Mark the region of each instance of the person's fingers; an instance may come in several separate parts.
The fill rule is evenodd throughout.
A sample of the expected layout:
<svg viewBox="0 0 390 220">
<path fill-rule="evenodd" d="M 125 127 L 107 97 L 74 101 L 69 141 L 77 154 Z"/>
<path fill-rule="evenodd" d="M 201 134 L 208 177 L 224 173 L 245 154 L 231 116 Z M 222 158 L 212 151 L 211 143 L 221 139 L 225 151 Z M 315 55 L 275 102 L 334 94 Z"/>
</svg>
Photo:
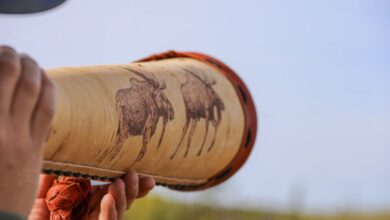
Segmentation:
<svg viewBox="0 0 390 220">
<path fill-rule="evenodd" d="M 111 194 L 107 194 L 102 198 L 100 206 L 100 209 L 99 220 L 116 220 L 118 217 L 118 215 L 116 207 L 115 199 Z"/>
<path fill-rule="evenodd" d="M 125 184 L 123 180 L 119 178 L 118 178 L 109 186 L 108 190 L 108 194 L 110 194 L 115 198 L 115 202 L 117 213 L 118 219 L 121 219 L 123 216 L 126 209 L 126 195 Z"/>
<path fill-rule="evenodd" d="M 53 182 L 57 177 L 52 175 L 41 174 L 40 177 L 38 190 L 37 197 L 35 200 L 34 204 L 28 217 L 28 220 L 34 220 L 49 219 L 50 217 L 50 213 L 48 209 L 45 201 L 47 192 L 50 188 L 52 186 Z"/>
<path fill-rule="evenodd" d="M 90 215 L 90 219 L 98 219 L 100 212 L 101 201 L 105 194 L 107 194 L 108 190 L 108 185 L 101 185 L 99 186 L 94 186 L 91 188 L 90 195 L 88 199 L 88 204 Z"/>
<path fill-rule="evenodd" d="M 53 175 L 40 174 L 39 184 L 37 198 L 46 198 L 47 191 L 48 191 L 53 184 L 54 181 L 57 177 Z"/>
<path fill-rule="evenodd" d="M 31 117 L 40 93 L 42 79 L 41 78 L 41 72 L 36 62 L 31 58 L 26 55 L 21 55 L 21 65 L 22 69 L 21 74 L 19 78 L 15 92 L 12 106 L 11 111 L 11 115 L 13 115 L 15 120 L 19 122 L 18 125 L 24 125 L 28 122 L 27 126 L 29 127 L 31 122 Z"/>
<path fill-rule="evenodd" d="M 21 68 L 20 65 L 20 60 L 18 55 L 15 50 L 9 47 L 5 46 L 0 46 L 0 115 L 5 114 L 9 115 L 11 107 L 13 94 L 19 77 Z"/>
<path fill-rule="evenodd" d="M 126 209 L 130 208 L 131 205 L 138 196 L 139 192 L 139 178 L 136 172 L 132 171 L 131 171 L 127 173 L 124 178 L 126 189 L 126 200 L 127 202 Z"/>
<path fill-rule="evenodd" d="M 39 99 L 36 105 L 32 118 L 31 126 L 32 136 L 37 139 L 42 140 L 46 137 L 55 111 L 55 87 L 53 83 L 41 69 L 42 75 L 42 82 L 40 94 Z"/>
<path fill-rule="evenodd" d="M 30 212 L 27 219 L 30 220 L 39 220 L 50 219 L 50 212 L 47 207 L 46 202 L 44 198 L 39 198 L 37 199 L 36 199 Z"/>
<path fill-rule="evenodd" d="M 149 177 L 141 177 L 139 181 L 139 193 L 137 198 L 141 198 L 146 196 L 149 192 L 149 191 L 153 189 L 155 185 L 155 180 L 153 178 Z"/>
</svg>

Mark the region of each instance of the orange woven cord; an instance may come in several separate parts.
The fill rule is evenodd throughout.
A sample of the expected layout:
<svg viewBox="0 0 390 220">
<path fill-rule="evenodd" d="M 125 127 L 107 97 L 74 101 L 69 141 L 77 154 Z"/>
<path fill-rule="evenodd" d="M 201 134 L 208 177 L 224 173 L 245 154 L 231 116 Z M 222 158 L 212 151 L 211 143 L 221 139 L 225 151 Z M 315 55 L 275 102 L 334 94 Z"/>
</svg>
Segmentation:
<svg viewBox="0 0 390 220">
<path fill-rule="evenodd" d="M 80 216 L 83 216 L 83 213 L 87 213 L 84 218 L 88 218 L 88 203 L 87 199 L 91 188 L 91 184 L 89 180 L 79 178 L 71 177 L 59 177 L 58 180 L 54 180 L 53 186 L 48 190 L 46 197 L 46 202 L 48 209 L 50 212 L 50 220 L 70 220 L 74 219 L 74 216 L 79 216 L 77 219 L 82 219 Z"/>
</svg>

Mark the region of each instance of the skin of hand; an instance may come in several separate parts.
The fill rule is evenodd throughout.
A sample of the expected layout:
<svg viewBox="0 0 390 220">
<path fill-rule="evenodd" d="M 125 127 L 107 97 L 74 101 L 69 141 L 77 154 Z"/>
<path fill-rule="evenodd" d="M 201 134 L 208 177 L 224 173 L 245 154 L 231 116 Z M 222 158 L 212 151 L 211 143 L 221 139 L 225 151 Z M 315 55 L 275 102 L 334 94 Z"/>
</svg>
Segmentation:
<svg viewBox="0 0 390 220">
<path fill-rule="evenodd" d="M 39 175 L 41 169 L 44 143 L 55 109 L 55 90 L 54 85 L 33 59 L 26 55 L 20 54 L 10 47 L 4 46 L 0 46 L 0 177 L 0 210 L 12 212 L 19 214 L 23 216 L 27 216 L 33 204 L 37 192 Z"/>
<path fill-rule="evenodd" d="M 155 181 L 149 177 L 139 177 L 134 171 L 130 171 L 121 179 L 120 177 L 111 184 L 107 185 L 93 186 L 88 199 L 90 209 L 88 214 L 89 220 L 122 220 L 125 212 L 129 208 L 137 198 L 141 198 L 147 195 L 150 190 L 155 186 Z M 37 198 L 36 199 L 34 205 L 28 218 L 30 220 L 46 220 L 50 219 L 50 214 L 45 202 L 46 194 L 56 177 L 42 174 L 40 177 L 40 184 Z"/>
</svg>

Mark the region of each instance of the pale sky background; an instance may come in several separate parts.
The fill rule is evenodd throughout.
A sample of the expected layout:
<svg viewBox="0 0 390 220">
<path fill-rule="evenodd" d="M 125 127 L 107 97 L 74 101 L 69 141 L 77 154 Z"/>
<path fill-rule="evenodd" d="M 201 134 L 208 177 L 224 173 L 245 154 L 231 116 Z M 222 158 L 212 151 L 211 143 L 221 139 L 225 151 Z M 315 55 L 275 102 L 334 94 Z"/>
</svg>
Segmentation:
<svg viewBox="0 0 390 220">
<path fill-rule="evenodd" d="M 299 200 L 302 209 L 308 211 L 338 211 L 349 208 L 365 210 L 374 210 L 390 208 L 390 12 L 390 1 L 358 0 L 295 1 L 197 0 L 186 1 L 174 0 L 155 1 L 137 0 L 95 1 L 71 0 L 58 9 L 45 13 L 26 16 L 0 15 L 0 44 L 7 44 L 30 54 L 45 68 L 68 66 L 123 63 L 168 49 L 197 51 L 213 55 L 228 64 L 239 73 L 253 93 L 259 114 L 260 129 L 254 152 L 242 170 L 224 185 L 202 193 L 174 193 L 170 190 L 158 189 L 156 193 L 161 193 L 170 198 L 188 201 L 208 201 L 237 206 L 266 207 L 277 209 L 290 209 L 293 195 Z"/>
</svg>

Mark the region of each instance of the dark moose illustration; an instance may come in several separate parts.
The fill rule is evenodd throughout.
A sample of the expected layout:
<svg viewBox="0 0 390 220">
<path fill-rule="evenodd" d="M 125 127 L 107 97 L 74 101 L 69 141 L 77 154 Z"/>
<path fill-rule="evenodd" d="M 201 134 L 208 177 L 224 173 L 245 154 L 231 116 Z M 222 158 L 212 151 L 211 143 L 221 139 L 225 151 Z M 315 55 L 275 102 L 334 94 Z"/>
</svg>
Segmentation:
<svg viewBox="0 0 390 220">
<path fill-rule="evenodd" d="M 215 131 L 210 145 L 207 151 L 209 152 L 214 145 L 218 127 L 221 121 L 221 113 L 225 108 L 221 99 L 211 86 L 216 84 L 215 80 L 205 75 L 201 76 L 196 74 L 188 69 L 184 69 L 186 78 L 186 82 L 181 85 L 181 90 L 184 100 L 185 106 L 186 120 L 180 140 L 175 151 L 171 156 L 171 160 L 175 157 L 188 131 L 188 137 L 186 149 L 184 156 L 185 158 L 188 154 L 191 142 L 197 124 L 202 118 L 205 119 L 205 132 L 200 149 L 198 150 L 197 156 L 201 156 L 209 131 L 209 127 L 210 121 Z"/>
<path fill-rule="evenodd" d="M 112 160 L 122 148 L 124 143 L 129 136 L 143 136 L 142 147 L 136 159 L 137 162 L 141 161 L 148 149 L 148 145 L 155 132 L 160 116 L 163 120 L 162 132 L 159 138 L 157 149 L 161 145 L 168 121 L 174 120 L 174 113 L 172 105 L 164 93 L 164 89 L 166 89 L 166 83 L 162 80 L 158 80 L 154 75 L 140 72 L 132 69 L 124 68 L 140 77 L 144 80 L 139 80 L 136 78 L 130 78 L 130 87 L 118 90 L 116 94 L 116 105 L 119 116 L 118 140 L 114 149 L 111 149 L 109 153 Z"/>
<path fill-rule="evenodd" d="M 118 90 L 115 97 L 117 110 L 119 115 L 118 141 L 115 147 L 104 152 L 99 159 L 101 161 L 108 156 L 112 161 L 122 148 L 124 143 L 129 136 L 143 136 L 142 147 L 136 159 L 137 162 L 141 161 L 148 149 L 148 145 L 152 137 L 155 133 L 159 119 L 162 117 L 163 121 L 162 131 L 158 141 L 157 148 L 159 148 L 163 139 L 168 121 L 174 120 L 174 111 L 171 103 L 163 92 L 166 88 L 166 84 L 163 80 L 159 80 L 153 75 L 149 73 L 142 73 L 132 69 L 124 68 L 142 78 L 144 80 L 139 80 L 136 78 L 130 78 L 130 87 Z M 215 80 L 205 75 L 199 75 L 185 68 L 186 83 L 181 84 L 181 91 L 185 106 L 186 119 L 180 140 L 175 150 L 169 159 L 174 159 L 187 134 L 187 145 L 184 157 L 187 157 L 195 129 L 200 119 L 205 119 L 205 133 L 199 150 L 197 156 L 201 155 L 208 136 L 210 122 L 214 129 L 214 134 L 210 145 L 207 150 L 207 153 L 213 148 L 218 128 L 221 121 L 221 113 L 225 108 L 221 99 L 211 86 L 216 84 Z"/>
</svg>

